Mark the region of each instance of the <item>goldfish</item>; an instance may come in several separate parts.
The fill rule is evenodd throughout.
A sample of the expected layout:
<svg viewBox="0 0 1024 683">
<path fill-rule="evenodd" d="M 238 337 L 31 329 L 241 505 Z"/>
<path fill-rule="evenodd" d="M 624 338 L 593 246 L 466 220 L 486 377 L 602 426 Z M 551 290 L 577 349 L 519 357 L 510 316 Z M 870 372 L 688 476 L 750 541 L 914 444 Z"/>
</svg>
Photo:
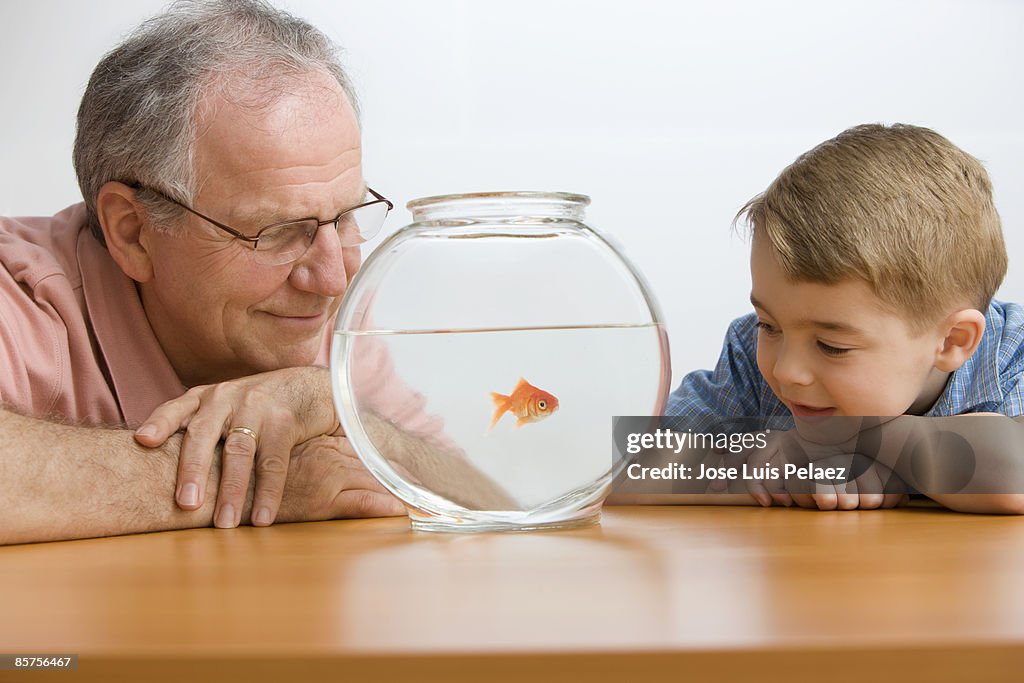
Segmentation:
<svg viewBox="0 0 1024 683">
<path fill-rule="evenodd" d="M 496 407 L 489 431 L 494 427 L 502 416 L 507 412 L 511 413 L 517 417 L 516 427 L 547 418 L 559 408 L 559 401 L 555 396 L 528 383 L 524 378 L 520 378 L 510 396 L 494 392 L 490 395 Z"/>
</svg>

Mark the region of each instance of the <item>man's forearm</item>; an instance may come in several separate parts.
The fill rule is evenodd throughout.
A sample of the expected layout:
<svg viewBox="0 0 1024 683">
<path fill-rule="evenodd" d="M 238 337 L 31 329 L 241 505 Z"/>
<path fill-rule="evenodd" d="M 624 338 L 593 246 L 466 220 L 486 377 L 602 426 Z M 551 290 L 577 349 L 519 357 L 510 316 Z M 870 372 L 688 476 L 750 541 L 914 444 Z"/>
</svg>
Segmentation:
<svg viewBox="0 0 1024 683">
<path fill-rule="evenodd" d="M 180 440 L 175 436 L 163 448 L 149 449 L 137 445 L 129 430 L 91 428 L 58 424 L 26 417 L 0 410 L 0 544 L 61 540 L 207 526 L 211 525 L 219 473 L 216 462 L 210 477 L 205 505 L 196 511 L 182 511 L 175 504 L 173 494 Z"/>
</svg>

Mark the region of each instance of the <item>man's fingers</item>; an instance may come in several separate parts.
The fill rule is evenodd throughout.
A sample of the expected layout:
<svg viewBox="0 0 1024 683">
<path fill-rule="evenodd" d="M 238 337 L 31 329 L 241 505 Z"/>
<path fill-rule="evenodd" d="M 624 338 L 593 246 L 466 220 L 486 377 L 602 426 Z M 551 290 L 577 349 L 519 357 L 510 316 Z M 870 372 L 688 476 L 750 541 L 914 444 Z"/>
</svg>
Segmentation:
<svg viewBox="0 0 1024 683">
<path fill-rule="evenodd" d="M 334 517 L 349 518 L 398 516 L 406 514 L 406 510 L 399 500 L 389 493 L 362 489 L 350 489 L 341 493 L 335 500 Z"/>
<path fill-rule="evenodd" d="M 269 526 L 276 518 L 280 507 L 285 485 L 292 445 L 289 440 L 280 438 L 277 430 L 271 430 L 264 439 L 256 455 L 256 475 L 251 520 L 252 526 Z"/>
<path fill-rule="evenodd" d="M 347 468 L 344 487 L 337 497 L 344 495 L 347 491 L 356 490 L 364 490 L 390 494 L 387 490 L 360 462 Z"/>
<path fill-rule="evenodd" d="M 177 398 L 166 402 L 155 409 L 151 415 L 136 430 L 134 434 L 136 440 L 142 445 L 152 448 L 160 446 L 172 435 L 182 428 L 188 425 L 192 416 L 197 412 L 201 404 L 202 389 L 194 388 Z"/>
<path fill-rule="evenodd" d="M 333 499 L 329 508 L 329 518 L 339 518 L 393 516 L 405 514 L 405 507 L 360 463 L 347 460 L 344 466 L 344 478 L 343 489 Z"/>
<path fill-rule="evenodd" d="M 204 504 L 207 482 L 216 447 L 222 436 L 225 422 L 227 418 L 226 409 L 215 413 L 212 409 L 198 412 L 191 420 L 182 440 L 179 458 L 175 498 L 180 508 L 187 510 L 197 509 Z"/>
<path fill-rule="evenodd" d="M 243 506 L 248 487 L 253 462 L 259 443 L 248 434 L 236 432 L 227 434 L 222 451 L 221 474 L 214 516 L 214 525 L 219 528 L 235 528 L 239 523 Z"/>
</svg>

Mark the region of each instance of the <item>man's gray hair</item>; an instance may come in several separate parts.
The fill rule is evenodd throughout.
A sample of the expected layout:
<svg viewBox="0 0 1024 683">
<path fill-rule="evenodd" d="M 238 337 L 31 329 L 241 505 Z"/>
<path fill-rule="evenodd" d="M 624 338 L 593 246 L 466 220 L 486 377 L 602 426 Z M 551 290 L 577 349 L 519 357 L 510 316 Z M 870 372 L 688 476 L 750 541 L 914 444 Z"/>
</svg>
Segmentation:
<svg viewBox="0 0 1024 683">
<path fill-rule="evenodd" d="M 231 81 L 260 86 L 272 100 L 283 79 L 301 79 L 316 71 L 327 70 L 337 81 L 358 113 L 358 105 L 353 88 L 338 59 L 338 49 L 326 35 L 308 23 L 259 0 L 181 0 L 138 28 L 120 45 L 104 56 L 93 72 L 79 108 L 73 158 L 92 233 L 105 244 L 96 209 L 96 198 L 104 182 L 113 181 L 150 186 L 190 205 L 198 190 L 194 167 L 197 110 L 202 100 L 214 91 L 231 87 Z M 168 224 L 178 218 L 182 210 L 142 191 L 138 196 L 157 224 Z"/>
</svg>

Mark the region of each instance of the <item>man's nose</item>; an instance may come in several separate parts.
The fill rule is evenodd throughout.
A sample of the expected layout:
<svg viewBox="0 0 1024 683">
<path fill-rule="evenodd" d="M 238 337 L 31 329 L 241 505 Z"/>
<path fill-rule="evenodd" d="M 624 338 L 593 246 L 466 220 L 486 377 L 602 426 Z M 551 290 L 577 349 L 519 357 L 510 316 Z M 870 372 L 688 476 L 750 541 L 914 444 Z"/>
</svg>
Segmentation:
<svg viewBox="0 0 1024 683">
<path fill-rule="evenodd" d="M 329 297 L 338 297 L 344 294 L 347 284 L 346 271 L 340 239 L 334 223 L 328 223 L 319 228 L 306 252 L 294 265 L 289 279 L 297 289 Z"/>
</svg>

